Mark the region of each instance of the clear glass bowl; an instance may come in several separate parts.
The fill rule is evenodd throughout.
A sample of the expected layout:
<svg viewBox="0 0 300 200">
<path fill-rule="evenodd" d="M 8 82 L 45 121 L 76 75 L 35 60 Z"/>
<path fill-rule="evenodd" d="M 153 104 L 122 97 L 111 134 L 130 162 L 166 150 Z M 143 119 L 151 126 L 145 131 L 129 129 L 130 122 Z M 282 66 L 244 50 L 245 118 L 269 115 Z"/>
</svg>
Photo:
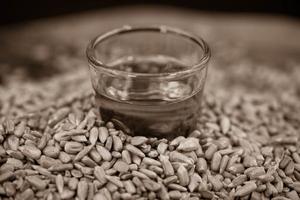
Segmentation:
<svg viewBox="0 0 300 200">
<path fill-rule="evenodd" d="M 179 29 L 165 26 L 141 27 L 135 27 L 125 26 L 125 27 L 113 30 L 103 34 L 91 41 L 87 49 L 87 56 L 90 68 L 92 84 L 96 94 L 96 102 L 99 107 L 102 119 L 105 121 L 112 121 L 124 131 L 129 134 L 151 136 L 169 138 L 173 138 L 179 135 L 185 135 L 193 130 L 196 125 L 196 120 L 200 113 L 202 95 L 206 78 L 208 62 L 210 58 L 210 51 L 208 46 L 205 41 L 198 37 Z"/>
</svg>

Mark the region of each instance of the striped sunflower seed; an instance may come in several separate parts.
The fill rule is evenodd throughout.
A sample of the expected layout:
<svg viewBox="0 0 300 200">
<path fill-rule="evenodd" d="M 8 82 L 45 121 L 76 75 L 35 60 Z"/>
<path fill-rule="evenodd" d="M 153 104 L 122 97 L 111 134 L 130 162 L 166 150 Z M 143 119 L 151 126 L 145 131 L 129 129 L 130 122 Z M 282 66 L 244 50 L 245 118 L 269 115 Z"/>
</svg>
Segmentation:
<svg viewBox="0 0 300 200">
<path fill-rule="evenodd" d="M 75 154 L 79 152 L 83 149 L 83 144 L 82 144 L 78 142 L 67 142 L 64 147 L 64 151 L 67 153 L 71 154 Z"/>
</svg>

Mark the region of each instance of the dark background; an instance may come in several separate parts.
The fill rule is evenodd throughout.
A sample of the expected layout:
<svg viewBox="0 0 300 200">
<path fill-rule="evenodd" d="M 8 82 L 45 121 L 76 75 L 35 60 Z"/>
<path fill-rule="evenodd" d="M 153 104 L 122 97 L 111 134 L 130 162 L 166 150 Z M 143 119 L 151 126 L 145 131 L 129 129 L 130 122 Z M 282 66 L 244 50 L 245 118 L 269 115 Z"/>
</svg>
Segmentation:
<svg viewBox="0 0 300 200">
<path fill-rule="evenodd" d="M 1 15 L 0 24 L 4 24 L 19 23 L 33 19 L 42 18 L 91 10 L 112 7 L 128 5 L 164 5 L 173 6 L 211 12 L 231 12 L 233 13 L 238 12 L 272 14 L 277 14 L 286 15 L 298 18 L 300 14 L 298 5 L 296 4 L 297 0 L 155 0 L 145 0 L 141 1 L 135 0 L 42 0 L 38 1 L 32 0 L 4 0 L 5 3 L 0 3 L 0 9 Z"/>
</svg>

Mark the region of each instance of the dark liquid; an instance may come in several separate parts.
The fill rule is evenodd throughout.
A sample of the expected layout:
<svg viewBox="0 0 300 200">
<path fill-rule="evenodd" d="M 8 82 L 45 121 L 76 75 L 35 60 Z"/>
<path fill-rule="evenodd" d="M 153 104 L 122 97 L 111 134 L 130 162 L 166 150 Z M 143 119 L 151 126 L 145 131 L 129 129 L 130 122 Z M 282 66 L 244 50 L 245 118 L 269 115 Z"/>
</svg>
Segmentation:
<svg viewBox="0 0 300 200">
<path fill-rule="evenodd" d="M 144 80 L 137 80 L 128 78 L 128 80 L 119 81 L 115 79 L 106 81 L 108 84 L 104 90 L 103 94 L 96 93 L 96 102 L 100 109 L 101 116 L 104 121 L 113 121 L 129 134 L 134 135 L 140 135 L 169 138 L 173 138 L 180 135 L 185 135 L 195 129 L 196 121 L 200 111 L 200 101 L 202 94 L 202 90 L 195 93 L 187 80 L 174 81 L 166 83 L 150 83 Z M 113 67 L 117 69 L 128 70 L 133 72 L 146 73 L 150 71 L 153 73 L 176 71 L 186 67 L 178 62 L 168 59 L 144 59 L 134 60 L 126 60 L 117 62 Z"/>
</svg>

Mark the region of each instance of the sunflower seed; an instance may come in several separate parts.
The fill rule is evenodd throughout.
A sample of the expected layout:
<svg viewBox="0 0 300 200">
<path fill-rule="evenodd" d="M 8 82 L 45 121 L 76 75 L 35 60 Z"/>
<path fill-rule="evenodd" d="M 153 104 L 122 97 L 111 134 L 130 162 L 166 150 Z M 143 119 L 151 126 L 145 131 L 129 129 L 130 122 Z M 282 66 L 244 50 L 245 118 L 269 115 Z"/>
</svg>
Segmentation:
<svg viewBox="0 0 300 200">
<path fill-rule="evenodd" d="M 120 181 L 119 177 L 113 176 L 105 175 L 105 178 L 110 182 L 111 182 L 117 186 L 121 188 L 125 187 L 124 186 L 122 182 L 123 181 Z"/>
<path fill-rule="evenodd" d="M 125 189 L 128 193 L 132 194 L 136 193 L 136 189 L 132 181 L 130 180 L 126 180 L 128 181 L 124 181 L 124 185 Z"/>
<path fill-rule="evenodd" d="M 193 159 L 191 159 L 185 155 L 176 151 L 174 151 L 169 154 L 170 160 L 170 161 L 177 162 L 181 162 L 186 163 L 190 165 L 193 165 L 194 163 Z"/>
<path fill-rule="evenodd" d="M 109 136 L 108 131 L 106 127 L 100 127 L 99 130 L 99 138 L 100 142 L 104 144 L 106 141 L 108 137 Z"/>
<path fill-rule="evenodd" d="M 214 154 L 212 158 L 211 165 L 211 169 L 214 171 L 219 171 L 222 157 L 220 153 L 218 152 L 214 153 Z"/>
<path fill-rule="evenodd" d="M 100 162 L 102 159 L 101 155 L 100 155 L 96 149 L 91 149 L 89 153 L 89 155 L 96 163 L 100 163 Z"/>
<path fill-rule="evenodd" d="M 188 185 L 190 180 L 189 181 L 189 176 L 187 171 L 186 168 L 181 165 L 178 169 L 177 171 L 177 175 L 179 180 L 179 184 L 183 186 L 187 186 Z"/>
<path fill-rule="evenodd" d="M 77 195 L 79 199 L 80 200 L 85 200 L 87 198 L 88 194 L 88 183 L 86 181 L 82 180 L 78 183 L 77 191 Z"/>
<path fill-rule="evenodd" d="M 56 177 L 55 181 L 57 189 L 60 194 L 63 192 L 64 188 L 64 182 L 63 178 L 61 174 L 58 174 Z"/>
<path fill-rule="evenodd" d="M 162 164 L 158 161 L 154 159 L 146 157 L 142 159 L 144 160 L 142 162 L 148 165 L 150 165 L 161 166 Z"/>
<path fill-rule="evenodd" d="M 147 176 L 153 179 L 156 179 L 157 178 L 157 174 L 154 172 L 150 170 L 143 168 L 141 168 L 138 170 Z"/>
<path fill-rule="evenodd" d="M 221 129 L 224 134 L 228 133 L 229 129 L 230 131 L 230 125 L 231 127 L 230 121 L 228 117 L 223 116 L 220 121 L 220 123 Z"/>
<path fill-rule="evenodd" d="M 157 146 L 157 150 L 159 154 L 165 154 L 166 151 L 168 147 L 168 144 L 167 144 L 163 142 L 162 142 Z"/>
<path fill-rule="evenodd" d="M 13 172 L 9 171 L 5 172 L 0 174 L 0 183 L 1 183 L 14 178 L 15 176 Z"/>
<path fill-rule="evenodd" d="M 91 145 L 83 147 L 83 149 L 75 156 L 74 161 L 78 161 L 82 159 L 84 157 L 92 150 L 93 146 L 93 144 L 91 144 Z"/>
<path fill-rule="evenodd" d="M 99 135 L 98 128 L 94 127 L 90 130 L 89 140 L 92 145 L 95 145 L 98 139 Z"/>
<path fill-rule="evenodd" d="M 18 137 L 22 137 L 23 134 L 25 130 L 27 122 L 24 120 L 22 120 L 15 128 L 14 135 Z"/>
<path fill-rule="evenodd" d="M 287 192 L 286 195 L 289 199 L 298 200 L 300 199 L 300 198 L 296 191 L 292 190 L 294 191 Z"/>
<path fill-rule="evenodd" d="M 211 144 L 205 152 L 205 158 L 209 160 L 211 160 L 214 154 L 218 149 L 218 148 L 215 144 Z"/>
<path fill-rule="evenodd" d="M 70 164 L 57 164 L 53 165 L 47 169 L 51 172 L 59 172 L 67 170 L 69 170 L 73 169 L 73 164 L 69 163 Z"/>
<path fill-rule="evenodd" d="M 108 150 L 111 151 L 113 143 L 113 140 L 111 136 L 110 135 L 107 139 L 104 147 Z"/>
<path fill-rule="evenodd" d="M 159 192 L 158 193 L 158 197 L 163 200 L 170 200 L 170 197 L 166 187 L 162 184 L 159 185 L 161 186 Z"/>
<path fill-rule="evenodd" d="M 109 200 L 104 196 L 105 195 L 99 192 L 97 193 L 96 193 L 93 199 L 94 200 Z"/>
<path fill-rule="evenodd" d="M 260 176 L 265 174 L 265 171 L 263 167 L 252 167 L 247 169 L 251 169 L 251 171 L 247 172 L 244 173 L 251 179 L 255 179 L 259 177 Z"/>
<path fill-rule="evenodd" d="M 286 175 L 292 175 L 294 171 L 295 166 L 294 168 L 294 162 L 292 161 L 291 160 L 285 168 L 285 170 L 284 170 Z"/>
<path fill-rule="evenodd" d="M 94 169 L 94 175 L 103 186 L 107 181 L 106 177 L 105 174 L 106 176 L 104 169 L 100 166 L 96 166 Z"/>
<path fill-rule="evenodd" d="M 166 185 L 177 182 L 178 178 L 176 175 L 171 175 L 173 176 L 170 176 L 164 179 L 163 182 L 165 185 Z"/>
<path fill-rule="evenodd" d="M 177 146 L 177 150 L 182 151 L 193 151 L 198 149 L 200 145 L 199 142 L 200 141 L 196 138 L 188 138 L 184 140 L 183 140 L 180 142 L 178 148 Z"/>
<path fill-rule="evenodd" d="M 186 192 L 187 190 L 187 188 L 180 185 L 178 184 L 172 183 L 167 186 L 168 188 L 173 190 L 177 190 L 181 192 Z"/>
<path fill-rule="evenodd" d="M 129 151 L 125 150 L 123 150 L 122 153 L 122 160 L 126 162 L 127 164 L 131 164 L 132 161 L 131 158 Z"/>
<path fill-rule="evenodd" d="M 13 183 L 9 182 L 5 182 L 3 185 L 4 192 L 2 193 L 6 194 L 6 196 L 10 197 L 15 195 L 16 193 L 16 189 Z"/>
<path fill-rule="evenodd" d="M 101 145 L 96 145 L 96 148 L 98 152 L 101 156 L 102 159 L 106 161 L 111 161 L 112 157 L 111 153 L 104 147 L 100 146 Z"/>
<path fill-rule="evenodd" d="M 200 176 L 196 173 L 192 174 L 190 177 L 190 181 L 188 187 L 190 192 L 194 192 L 195 190 L 199 185 L 199 184 L 202 180 Z"/>
<path fill-rule="evenodd" d="M 29 158 L 34 159 L 36 160 L 40 158 L 41 154 L 41 153 L 40 149 L 39 149 L 34 146 L 30 146 L 26 145 L 24 146 L 20 146 L 19 148 L 20 150 L 23 154 L 24 155 Z"/>
<path fill-rule="evenodd" d="M 63 189 L 65 190 L 60 194 L 60 198 L 63 199 L 71 199 L 75 194 L 75 192 L 71 190 L 67 189 Z"/>
<path fill-rule="evenodd" d="M 50 118 L 48 123 L 50 127 L 54 127 L 58 122 L 62 120 L 69 114 L 70 110 L 71 109 L 67 107 L 63 107 L 65 108 L 62 108 L 57 111 L 55 111 L 57 112 L 53 114 L 51 118 Z"/>
<path fill-rule="evenodd" d="M 245 175 L 240 175 L 238 176 L 232 180 L 232 181 L 229 185 L 229 187 L 236 187 L 240 185 L 246 181 L 247 180 L 247 176 Z"/>
<path fill-rule="evenodd" d="M 168 156 L 160 155 L 159 158 L 164 171 L 164 173 L 166 176 L 170 176 L 174 175 L 174 170 L 172 165 L 169 160 L 169 157 Z"/>
<path fill-rule="evenodd" d="M 235 197 L 240 197 L 245 196 L 249 194 L 254 191 L 256 191 L 254 190 L 258 187 L 257 186 L 254 182 L 249 182 L 251 183 L 246 183 L 245 185 L 238 189 L 237 190 L 235 193 Z"/>
<path fill-rule="evenodd" d="M 59 157 L 58 157 L 61 162 L 64 163 L 69 163 L 72 159 L 70 155 L 62 151 L 59 153 Z"/>
<path fill-rule="evenodd" d="M 123 148 L 123 144 L 121 140 L 118 136 L 114 136 L 112 137 L 113 141 L 113 147 L 114 151 L 117 151 L 118 152 L 122 150 Z"/>
<path fill-rule="evenodd" d="M 284 169 L 292 159 L 290 157 L 285 155 L 284 157 L 280 162 L 279 167 L 282 169 Z"/>
<path fill-rule="evenodd" d="M 208 175 L 208 179 L 211 184 L 212 184 L 214 191 L 220 191 L 223 187 L 223 185 L 221 181 L 217 178 L 211 175 Z"/>
<path fill-rule="evenodd" d="M 143 179 L 143 183 L 146 189 L 148 189 L 150 191 L 155 191 L 153 192 L 160 190 L 161 186 L 160 184 L 149 179 Z"/>
<path fill-rule="evenodd" d="M 47 183 L 39 178 L 37 177 L 39 176 L 27 176 L 26 179 L 31 185 L 39 190 L 44 190 L 46 188 L 47 184 Z"/>
<path fill-rule="evenodd" d="M 171 199 L 180 199 L 182 195 L 180 192 L 181 191 L 173 190 L 168 193 L 168 194 Z"/>
<path fill-rule="evenodd" d="M 145 156 L 145 154 L 140 150 L 136 147 L 130 144 L 127 144 L 125 147 L 125 149 L 129 151 L 131 153 L 140 157 L 144 158 Z"/>
<path fill-rule="evenodd" d="M 137 177 L 143 179 L 149 179 L 149 177 L 143 173 L 142 173 L 138 171 L 132 171 L 132 175 L 135 177 Z"/>
<path fill-rule="evenodd" d="M 59 156 L 60 150 L 57 146 L 46 146 L 43 150 L 43 154 L 49 157 L 56 158 Z"/>
<path fill-rule="evenodd" d="M 15 199 L 17 200 L 21 199 L 24 200 L 29 200 L 34 198 L 34 193 L 32 189 L 29 188 L 27 189 L 20 194 L 20 196 Z"/>
<path fill-rule="evenodd" d="M 65 144 L 64 151 L 67 153 L 71 154 L 75 154 L 79 152 L 83 149 L 83 145 L 81 143 L 77 142 L 68 142 Z"/>
<path fill-rule="evenodd" d="M 196 163 L 196 169 L 198 173 L 202 173 L 206 172 L 207 168 L 207 163 L 205 159 L 203 158 L 198 158 L 197 162 Z"/>
<path fill-rule="evenodd" d="M 129 166 L 126 162 L 119 160 L 113 165 L 113 167 L 114 169 L 120 172 L 128 172 L 129 168 Z"/>
<path fill-rule="evenodd" d="M 147 142 L 148 138 L 147 138 L 143 136 L 134 136 L 133 138 L 132 136 L 130 143 L 135 146 L 138 146 L 143 144 Z"/>
</svg>

